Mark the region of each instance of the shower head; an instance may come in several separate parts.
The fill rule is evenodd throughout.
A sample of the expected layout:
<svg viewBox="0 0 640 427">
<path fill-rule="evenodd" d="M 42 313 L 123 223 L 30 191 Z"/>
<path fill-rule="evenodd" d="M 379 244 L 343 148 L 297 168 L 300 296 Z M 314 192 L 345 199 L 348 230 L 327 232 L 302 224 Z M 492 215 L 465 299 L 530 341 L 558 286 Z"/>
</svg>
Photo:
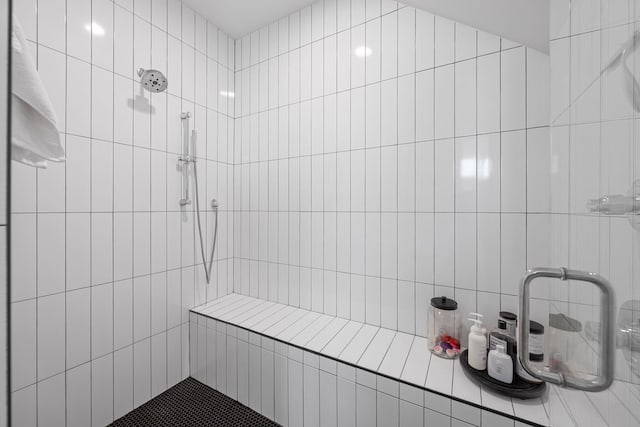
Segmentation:
<svg viewBox="0 0 640 427">
<path fill-rule="evenodd" d="M 141 86 L 147 90 L 151 92 L 161 92 L 165 90 L 168 86 L 168 82 L 166 78 L 160 71 L 152 69 L 146 70 L 138 67 L 137 73 L 141 80 Z"/>
</svg>

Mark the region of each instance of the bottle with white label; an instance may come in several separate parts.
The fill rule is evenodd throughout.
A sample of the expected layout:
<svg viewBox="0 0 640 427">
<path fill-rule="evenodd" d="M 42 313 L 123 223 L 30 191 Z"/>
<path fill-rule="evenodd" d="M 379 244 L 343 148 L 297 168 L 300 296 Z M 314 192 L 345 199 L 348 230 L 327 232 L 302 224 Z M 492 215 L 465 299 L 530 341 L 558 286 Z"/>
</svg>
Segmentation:
<svg viewBox="0 0 640 427">
<path fill-rule="evenodd" d="M 501 344 L 496 345 L 496 349 L 489 352 L 488 363 L 488 372 L 489 376 L 504 383 L 511 384 L 513 381 L 513 362 L 511 357 L 506 354 L 505 347 Z"/>
<path fill-rule="evenodd" d="M 529 338 L 529 355 L 530 361 L 537 362 L 542 362 L 544 359 L 544 326 L 539 323 L 534 321 L 530 321 Z"/>
<path fill-rule="evenodd" d="M 544 360 L 544 326 L 536 321 L 530 321 L 529 330 L 529 362 L 534 365 L 537 364 L 542 364 Z M 524 368 L 519 358 L 516 364 L 516 372 L 518 376 L 530 382 L 539 383 L 542 381 L 530 375 Z"/>
<path fill-rule="evenodd" d="M 489 335 L 489 350 L 495 350 L 496 345 L 500 344 L 507 348 L 507 341 L 506 341 L 508 334 L 505 320 L 499 319 L 498 322 L 498 327 L 492 330 Z"/>
</svg>

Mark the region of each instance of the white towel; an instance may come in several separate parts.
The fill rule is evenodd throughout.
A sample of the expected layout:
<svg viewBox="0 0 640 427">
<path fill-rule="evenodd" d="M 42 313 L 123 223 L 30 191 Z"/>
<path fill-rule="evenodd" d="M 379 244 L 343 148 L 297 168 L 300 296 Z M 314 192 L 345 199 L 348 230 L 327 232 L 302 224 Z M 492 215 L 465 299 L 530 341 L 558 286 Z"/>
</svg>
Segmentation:
<svg viewBox="0 0 640 427">
<path fill-rule="evenodd" d="M 61 144 L 54 111 L 41 79 L 36 70 L 20 25 L 14 15 L 12 30 L 12 127 L 11 131 L 12 139 L 12 159 L 33 166 L 43 168 L 47 168 L 47 160 L 61 162 L 65 160 L 65 153 Z"/>
</svg>

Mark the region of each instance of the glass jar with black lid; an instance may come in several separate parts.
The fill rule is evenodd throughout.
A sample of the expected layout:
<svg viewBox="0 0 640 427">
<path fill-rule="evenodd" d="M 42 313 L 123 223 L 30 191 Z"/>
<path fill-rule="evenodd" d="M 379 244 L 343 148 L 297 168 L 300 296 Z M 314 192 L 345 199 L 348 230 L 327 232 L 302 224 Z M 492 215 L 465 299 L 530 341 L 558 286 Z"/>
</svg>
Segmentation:
<svg viewBox="0 0 640 427">
<path fill-rule="evenodd" d="M 460 354 L 460 321 L 458 311 L 458 305 L 456 301 L 445 296 L 431 298 L 431 305 L 428 308 L 428 323 L 427 327 L 428 345 L 430 351 L 434 354 L 440 357 L 454 359 Z"/>
</svg>

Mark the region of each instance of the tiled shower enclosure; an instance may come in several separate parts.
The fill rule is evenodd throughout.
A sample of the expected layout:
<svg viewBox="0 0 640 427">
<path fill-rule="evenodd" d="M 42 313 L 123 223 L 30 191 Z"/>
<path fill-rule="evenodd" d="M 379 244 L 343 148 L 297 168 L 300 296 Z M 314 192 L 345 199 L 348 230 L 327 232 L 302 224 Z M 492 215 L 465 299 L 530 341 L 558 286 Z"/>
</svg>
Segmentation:
<svg viewBox="0 0 640 427">
<path fill-rule="evenodd" d="M 639 425 L 636 351 L 616 351 L 615 384 L 606 391 L 591 393 L 553 387 L 541 398 L 525 402 L 498 395 L 466 378 L 459 363 L 432 357 L 426 347 L 427 312 L 432 296 L 455 298 L 463 321 L 471 311 L 482 313 L 487 327 L 495 327 L 499 311 L 518 312 L 519 279 L 529 267 L 562 266 L 594 272 L 610 279 L 616 294 L 616 309 L 638 296 L 638 226 L 633 215 L 605 211 L 602 195 L 635 195 L 638 176 L 638 62 L 635 55 L 640 7 L 632 0 L 549 0 L 550 47 L 547 53 L 487 31 L 392 0 L 321 0 L 301 2 L 298 9 L 242 36 L 229 35 L 192 8 L 193 0 L 15 0 L 11 3 L 57 116 L 67 160 L 39 170 L 0 157 L 0 176 L 8 164 L 11 185 L 0 197 L 0 254 L 9 249 L 9 291 L 10 410 L 13 426 L 106 426 L 190 376 L 285 426 L 402 426 Z M 560 312 L 593 324 L 599 307 L 597 295 L 574 282 L 551 288 L 548 283 L 534 290 L 530 316 L 549 329 L 548 313 Z M 190 113 L 190 125 L 197 135 L 197 162 L 204 242 L 208 257 L 214 240 L 213 198 L 219 202 L 216 248 L 210 285 L 202 267 L 195 203 L 183 207 L 185 113 Z M 168 78 L 168 90 L 158 93 L 145 92 L 136 69 L 157 69 Z M 591 346 L 584 357 L 595 367 L 599 359 Z"/>
</svg>

